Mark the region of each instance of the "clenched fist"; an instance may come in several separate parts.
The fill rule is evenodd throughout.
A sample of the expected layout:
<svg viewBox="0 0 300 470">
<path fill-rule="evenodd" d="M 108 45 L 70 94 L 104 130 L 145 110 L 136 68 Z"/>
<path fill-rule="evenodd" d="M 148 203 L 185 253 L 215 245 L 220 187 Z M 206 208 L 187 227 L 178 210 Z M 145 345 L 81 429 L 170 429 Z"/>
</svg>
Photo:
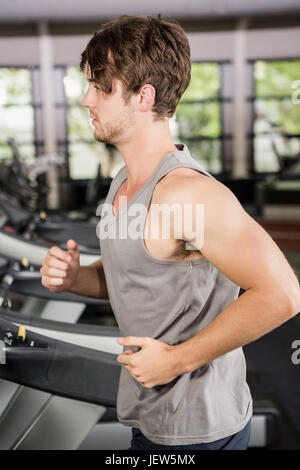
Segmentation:
<svg viewBox="0 0 300 470">
<path fill-rule="evenodd" d="M 46 256 L 42 262 L 42 266 L 40 270 L 42 276 L 41 283 L 52 292 L 60 292 L 68 290 L 74 285 L 80 268 L 79 259 L 79 252 L 77 243 L 73 240 L 68 240 L 67 244 L 68 252 L 67 252 L 56 246 L 51 247 Z"/>
</svg>

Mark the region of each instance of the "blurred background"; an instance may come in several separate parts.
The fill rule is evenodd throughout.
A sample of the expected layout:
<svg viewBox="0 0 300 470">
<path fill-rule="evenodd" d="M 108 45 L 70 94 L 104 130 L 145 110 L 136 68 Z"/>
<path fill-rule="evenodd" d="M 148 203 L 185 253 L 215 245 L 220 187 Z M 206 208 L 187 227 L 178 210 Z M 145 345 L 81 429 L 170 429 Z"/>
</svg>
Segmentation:
<svg viewBox="0 0 300 470">
<path fill-rule="evenodd" d="M 106 21 L 122 14 L 145 14 L 176 18 L 185 29 L 191 46 L 192 74 L 190 85 L 184 94 L 170 123 L 174 142 L 186 143 L 191 153 L 209 172 L 233 191 L 247 212 L 264 227 L 281 249 L 299 278 L 300 274 L 300 0 L 215 0 L 165 1 L 112 0 L 106 4 L 95 0 L 76 2 L 72 0 L 0 0 L 0 198 L 2 202 L 0 220 L 3 230 L 28 234 L 29 214 L 38 214 L 39 220 L 29 232 L 32 238 L 38 224 L 47 217 L 64 217 L 64 221 L 71 220 L 95 223 L 96 206 L 105 198 L 112 179 L 123 165 L 122 157 L 113 146 L 95 142 L 88 112 L 80 105 L 88 84 L 79 69 L 80 55 L 93 33 Z M 292 342 L 300 338 L 300 321 L 298 316 L 272 333 L 244 348 L 249 367 L 252 372 L 251 386 L 258 399 L 267 400 L 280 414 L 281 425 L 278 438 L 272 440 L 268 448 L 300 449 L 300 366 L 292 363 Z M 52 242 L 53 238 L 40 232 L 35 240 Z M 4 254 L 7 248 L 3 241 L 0 253 Z M 270 422 L 276 421 L 270 410 Z M 14 220 L 13 209 L 19 218 Z"/>
</svg>

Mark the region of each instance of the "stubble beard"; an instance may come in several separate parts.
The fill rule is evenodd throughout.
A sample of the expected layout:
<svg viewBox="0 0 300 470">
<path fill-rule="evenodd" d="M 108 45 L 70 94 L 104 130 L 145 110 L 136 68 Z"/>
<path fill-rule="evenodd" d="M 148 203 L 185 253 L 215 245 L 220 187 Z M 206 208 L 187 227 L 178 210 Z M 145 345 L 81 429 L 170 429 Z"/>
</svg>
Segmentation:
<svg viewBox="0 0 300 470">
<path fill-rule="evenodd" d="M 134 120 L 133 115 L 130 109 L 128 109 L 124 116 L 123 116 L 114 122 L 107 123 L 104 128 L 99 121 L 96 126 L 94 131 L 94 135 L 95 139 L 99 142 L 115 145 L 123 141 L 128 135 L 128 130 L 133 127 Z"/>
<path fill-rule="evenodd" d="M 114 133 L 112 129 L 110 130 L 106 130 L 106 131 L 101 127 L 99 122 L 97 128 L 95 128 L 94 133 L 95 140 L 99 142 L 104 143 L 113 144 L 114 136 L 115 133 Z"/>
</svg>

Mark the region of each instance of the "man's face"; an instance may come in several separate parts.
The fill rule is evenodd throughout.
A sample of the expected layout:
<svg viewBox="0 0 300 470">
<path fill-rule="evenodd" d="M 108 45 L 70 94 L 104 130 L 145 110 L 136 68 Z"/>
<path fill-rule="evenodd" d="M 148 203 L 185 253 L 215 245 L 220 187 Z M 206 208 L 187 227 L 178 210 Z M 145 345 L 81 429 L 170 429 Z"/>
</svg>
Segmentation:
<svg viewBox="0 0 300 470">
<path fill-rule="evenodd" d="M 115 145 L 124 143 L 132 134 L 134 123 L 134 117 L 135 117 L 132 98 L 126 105 L 122 96 L 122 84 L 118 79 L 113 79 L 112 87 L 112 91 L 110 95 L 106 95 L 101 89 L 99 85 L 91 80 L 89 72 L 87 78 L 89 83 L 89 87 L 81 104 L 89 109 L 90 115 L 93 119 L 92 123 L 94 126 L 94 136 L 97 141 Z"/>
</svg>

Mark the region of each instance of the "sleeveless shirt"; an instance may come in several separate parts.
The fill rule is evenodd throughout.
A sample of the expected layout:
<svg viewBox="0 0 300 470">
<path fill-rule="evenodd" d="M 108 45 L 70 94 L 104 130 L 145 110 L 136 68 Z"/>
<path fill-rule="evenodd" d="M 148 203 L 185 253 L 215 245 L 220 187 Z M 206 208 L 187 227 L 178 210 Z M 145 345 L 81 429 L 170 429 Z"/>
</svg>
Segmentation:
<svg viewBox="0 0 300 470">
<path fill-rule="evenodd" d="M 122 167 L 113 180 L 105 201 L 106 216 L 101 218 L 99 226 L 101 254 L 110 302 L 122 336 L 147 336 L 174 345 L 184 342 L 195 335 L 209 324 L 238 297 L 239 287 L 224 275 L 206 258 L 175 260 L 157 258 L 147 250 L 143 237 L 146 220 L 154 188 L 158 181 L 175 168 L 184 167 L 194 169 L 214 179 L 199 162 L 192 158 L 185 144 L 176 144 L 177 150 L 167 154 L 163 157 L 151 176 L 122 209 L 115 216 L 112 206 L 116 193 L 126 178 L 126 167 Z M 123 366 L 121 370 L 117 402 L 118 420 L 123 424 L 138 428 L 152 442 L 163 445 L 185 445 L 214 441 L 235 434 L 245 426 L 252 416 L 252 399 L 246 379 L 246 364 L 242 348 L 238 348 L 189 373 L 179 376 L 167 384 L 146 389 L 134 379 Z M 138 236 L 133 236 L 128 227 L 136 227 L 136 207 L 145 209 L 140 211 Z"/>
</svg>

